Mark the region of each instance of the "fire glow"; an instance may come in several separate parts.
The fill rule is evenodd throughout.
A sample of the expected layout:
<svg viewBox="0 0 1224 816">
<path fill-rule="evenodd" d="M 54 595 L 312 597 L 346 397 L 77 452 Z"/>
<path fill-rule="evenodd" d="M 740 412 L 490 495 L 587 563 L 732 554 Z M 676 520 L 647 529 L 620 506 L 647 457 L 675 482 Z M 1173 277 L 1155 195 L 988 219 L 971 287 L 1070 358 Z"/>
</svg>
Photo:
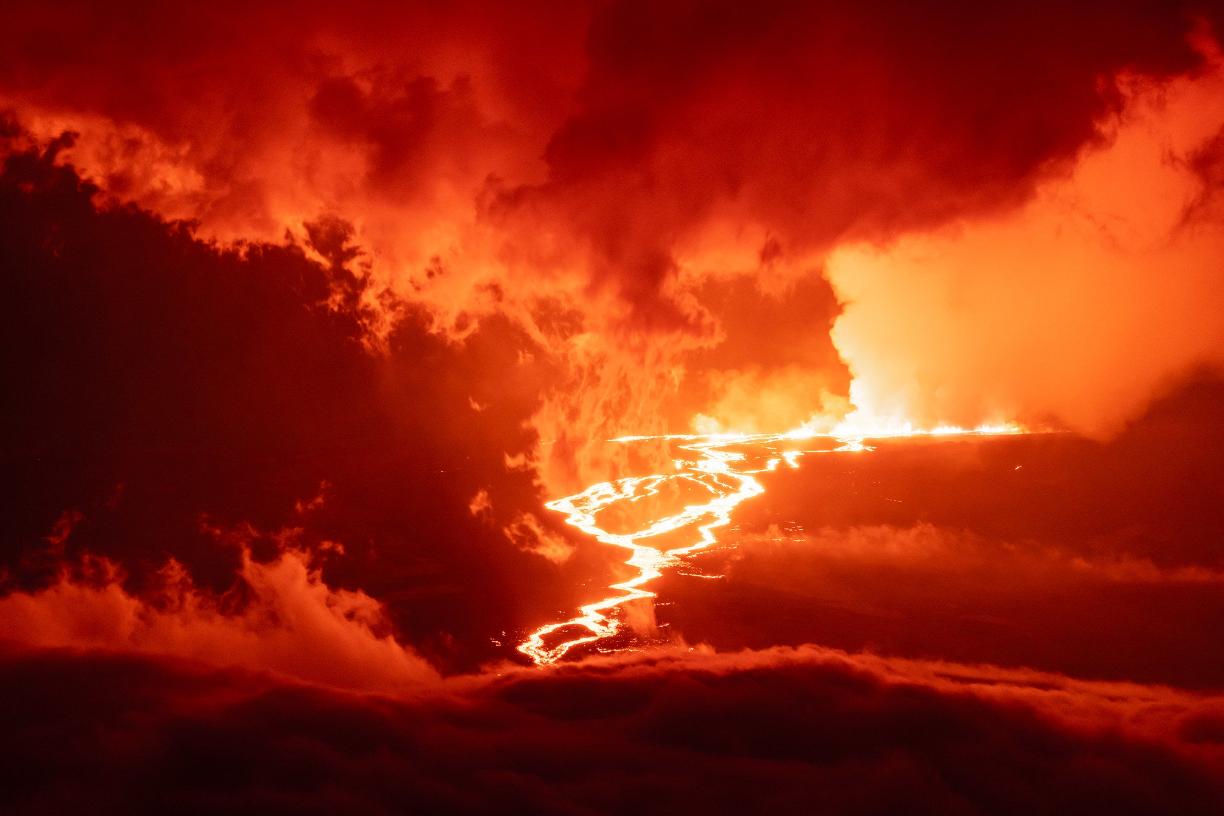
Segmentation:
<svg viewBox="0 0 1224 816">
<path fill-rule="evenodd" d="M 887 423 L 865 419 L 856 413 L 837 425 L 829 434 L 818 434 L 807 426 L 784 434 L 729 434 L 620 437 L 609 441 L 617 444 L 660 439 L 678 442 L 680 450 L 700 454 L 700 460 L 676 459 L 677 474 L 625 478 L 596 484 L 577 494 L 546 503 L 546 508 L 566 514 L 566 522 L 603 543 L 627 549 L 632 554 L 625 563 L 638 572 L 631 579 L 611 585 L 612 595 L 581 607 L 579 616 L 544 626 L 531 633 L 517 649 L 539 666 L 559 661 L 577 646 L 607 641 L 621 633 L 625 625 L 621 611 L 629 602 L 657 597 L 645 586 L 695 553 L 719 543 L 715 530 L 730 524 L 732 511 L 741 502 L 766 492 L 754 475 L 775 470 L 782 462 L 794 469 L 803 453 L 871 451 L 865 440 L 896 437 L 1019 434 L 1028 432 L 1016 423 L 978 426 L 972 430 L 948 425 L 916 430 L 911 423 Z M 635 503 L 658 494 L 663 486 L 686 482 L 714 495 L 706 504 L 686 504 L 679 513 L 646 517 L 632 532 L 614 533 L 599 524 L 599 514 L 621 503 Z M 834 441 L 838 446 L 820 450 L 775 450 L 771 445 L 819 437 Z M 747 454 L 727 449 L 746 445 L 761 446 L 778 453 L 754 470 Z M 675 547 L 651 546 L 665 535 L 694 527 L 698 540 Z"/>
</svg>

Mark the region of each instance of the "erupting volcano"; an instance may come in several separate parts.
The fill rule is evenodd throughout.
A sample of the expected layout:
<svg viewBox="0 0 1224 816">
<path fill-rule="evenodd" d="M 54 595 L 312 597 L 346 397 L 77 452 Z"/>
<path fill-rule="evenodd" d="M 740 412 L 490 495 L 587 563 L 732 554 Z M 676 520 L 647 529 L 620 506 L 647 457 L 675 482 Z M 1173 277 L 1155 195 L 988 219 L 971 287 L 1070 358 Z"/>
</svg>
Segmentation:
<svg viewBox="0 0 1224 816">
<path fill-rule="evenodd" d="M 0 762 L 0 813 L 878 814 L 1216 814 L 1224 811 L 1224 32 L 1221 0 L 1006 3 L 788 0 L 246 1 L 14 0 L 0 5 Z"/>
</svg>

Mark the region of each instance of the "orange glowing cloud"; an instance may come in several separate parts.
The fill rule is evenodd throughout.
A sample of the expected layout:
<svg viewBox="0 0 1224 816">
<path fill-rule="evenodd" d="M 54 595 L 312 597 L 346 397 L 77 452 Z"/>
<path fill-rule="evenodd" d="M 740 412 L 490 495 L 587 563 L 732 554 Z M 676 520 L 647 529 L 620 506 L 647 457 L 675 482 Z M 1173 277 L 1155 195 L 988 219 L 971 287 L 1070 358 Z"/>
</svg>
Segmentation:
<svg viewBox="0 0 1224 816">
<path fill-rule="evenodd" d="M 706 427 L 770 431 L 844 408 L 845 369 L 828 350 L 827 320 L 837 308 L 831 292 L 794 296 L 817 276 L 831 250 L 835 275 L 850 242 L 880 245 L 964 218 L 1005 214 L 1076 161 L 1126 103 L 1128 75 L 1162 81 L 1195 69 L 1202 59 L 1184 40 L 1191 23 L 1181 9 L 1112 8 L 1104 26 L 1098 10 L 1066 6 L 909 8 L 902 5 L 613 3 L 597 5 L 541 3 L 511 10 L 477 0 L 445 6 L 372 4 L 340 9 L 312 2 L 285 14 L 276 3 L 138 6 L 141 26 L 88 3 L 65 0 L 20 10 L 7 19 L 0 99 L 33 140 L 44 144 L 69 130 L 57 153 L 100 187 L 102 201 L 135 203 L 168 218 L 192 218 L 200 235 L 222 241 L 291 240 L 312 258 L 346 271 L 376 347 L 409 315 L 427 314 L 433 330 L 460 343 L 484 320 L 502 317 L 524 332 L 555 371 L 531 422 L 544 443 L 533 462 L 551 493 L 567 492 L 632 469 L 591 449 L 592 439 Z M 765 339 L 737 329 L 772 299 L 808 310 L 807 328 Z M 860 402 L 869 398 L 868 356 L 846 338 L 841 349 L 860 375 Z M 779 363 L 780 344 L 809 350 Z M 996 410 L 1026 409 L 1004 392 Z M 842 274 L 838 295 L 855 298 Z"/>
<path fill-rule="evenodd" d="M 1160 84 L 1131 77 L 1122 111 L 1112 120 L 1107 145 L 1087 149 L 1067 176 L 1046 182 L 1022 209 L 990 219 L 963 221 L 936 232 L 908 236 L 886 246 L 845 246 L 828 258 L 828 276 L 846 307 L 833 328 L 833 340 L 852 371 L 851 401 L 869 418 L 969 424 L 1018 418 L 1098 435 L 1111 434 L 1139 414 L 1151 398 L 1201 366 L 1224 367 L 1224 233 L 1217 168 L 1224 129 L 1224 63 L 1212 42 L 1199 40 L 1211 60 L 1201 72 Z"/>
</svg>

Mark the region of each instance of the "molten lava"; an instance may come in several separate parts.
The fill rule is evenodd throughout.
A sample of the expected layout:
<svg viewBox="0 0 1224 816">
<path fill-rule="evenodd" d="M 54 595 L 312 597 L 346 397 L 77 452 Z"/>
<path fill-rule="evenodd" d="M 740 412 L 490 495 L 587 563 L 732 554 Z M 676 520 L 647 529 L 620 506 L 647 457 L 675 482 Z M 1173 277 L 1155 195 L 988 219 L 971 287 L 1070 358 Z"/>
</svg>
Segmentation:
<svg viewBox="0 0 1224 816">
<path fill-rule="evenodd" d="M 631 579 L 609 586 L 616 593 L 581 608 L 578 616 L 538 628 L 517 649 L 539 665 L 553 664 L 579 645 L 607 641 L 621 632 L 625 624 L 620 610 L 632 601 L 656 597 L 645 585 L 697 552 L 719 542 L 713 531 L 730 523 L 732 510 L 742 501 L 765 492 L 755 474 L 774 470 L 783 462 L 794 469 L 804 453 L 870 451 L 867 439 L 904 436 L 973 434 L 982 435 L 1025 433 L 1019 425 L 984 425 L 971 430 L 946 425 L 924 431 L 907 424 L 884 424 L 851 417 L 827 434 L 818 434 L 807 428 L 783 434 L 755 434 L 677 435 L 657 437 L 623 437 L 609 441 L 616 443 L 661 440 L 677 442 L 680 450 L 700 454 L 700 459 L 676 459 L 676 474 L 625 478 L 596 484 L 580 493 L 546 503 L 547 508 L 567 514 L 567 522 L 601 542 L 630 550 L 627 564 L 638 572 Z M 613 514 L 609 511 L 659 497 L 666 486 L 683 495 L 683 488 L 695 488 L 712 496 L 707 502 L 685 504 L 675 513 L 663 503 L 659 512 Z M 818 438 L 830 441 L 830 446 L 814 449 L 779 449 L 794 442 Z M 603 521 L 600 516 L 611 516 L 618 521 L 638 517 L 627 532 L 610 532 L 611 521 Z M 766 452 L 764 457 L 730 449 L 747 448 Z M 691 536 L 676 538 L 687 530 Z"/>
</svg>

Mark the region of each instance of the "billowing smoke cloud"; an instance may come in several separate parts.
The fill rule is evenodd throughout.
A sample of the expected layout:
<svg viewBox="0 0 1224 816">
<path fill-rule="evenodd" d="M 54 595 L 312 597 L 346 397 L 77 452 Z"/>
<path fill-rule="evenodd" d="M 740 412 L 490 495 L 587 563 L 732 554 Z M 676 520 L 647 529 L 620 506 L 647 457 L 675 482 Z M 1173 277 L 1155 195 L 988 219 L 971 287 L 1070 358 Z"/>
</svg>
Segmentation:
<svg viewBox="0 0 1224 816">
<path fill-rule="evenodd" d="M 944 420 L 967 426 L 1017 418 L 1097 435 L 1111 434 L 1142 411 L 1150 399 L 1202 366 L 1224 367 L 1224 213 L 1220 208 L 1220 148 L 1224 125 L 1224 64 L 1212 41 L 1198 40 L 1211 55 L 1211 64 L 1193 76 L 1159 84 L 1132 76 L 1124 108 L 1114 120 L 1107 146 L 1087 150 L 1068 176 L 1046 182 L 1022 209 L 990 219 L 959 223 L 937 232 L 906 237 L 886 247 L 857 246 L 838 250 L 829 260 L 829 277 L 846 306 L 832 334 L 855 379 L 850 396 L 868 422 L 934 424 Z"/>
<path fill-rule="evenodd" d="M 529 338 L 555 369 L 531 420 L 543 443 L 532 460 L 551 491 L 569 489 L 632 466 L 589 448 L 590 439 L 670 429 L 786 426 L 844 405 L 846 373 L 828 348 L 827 320 L 837 308 L 831 293 L 810 288 L 827 252 L 849 241 L 883 242 L 962 218 L 1004 213 L 1109 135 L 1102 130 L 1128 99 L 1118 75 L 1162 79 L 1192 70 L 1201 60 L 1184 38 L 1196 23 L 1186 9 L 1168 4 L 910 4 L 726 3 L 497 4 L 296 6 L 289 13 L 277 3 L 98 6 L 66 1 L 15 10 L 6 18 L 0 94 L 21 125 L 45 143 L 67 129 L 80 135 L 60 152 L 114 200 L 135 202 L 166 217 L 195 219 L 204 237 L 277 241 L 292 235 L 311 257 L 344 267 L 357 282 L 366 333 L 385 340 L 399 319 L 426 314 L 432 328 L 452 339 L 467 338 L 484 319 L 499 314 Z M 792 305 L 811 317 L 776 341 L 809 350 L 788 366 L 777 363 L 777 345 L 735 327 Z M 318 223 L 346 224 L 352 245 L 339 256 L 318 240 Z"/>
</svg>

